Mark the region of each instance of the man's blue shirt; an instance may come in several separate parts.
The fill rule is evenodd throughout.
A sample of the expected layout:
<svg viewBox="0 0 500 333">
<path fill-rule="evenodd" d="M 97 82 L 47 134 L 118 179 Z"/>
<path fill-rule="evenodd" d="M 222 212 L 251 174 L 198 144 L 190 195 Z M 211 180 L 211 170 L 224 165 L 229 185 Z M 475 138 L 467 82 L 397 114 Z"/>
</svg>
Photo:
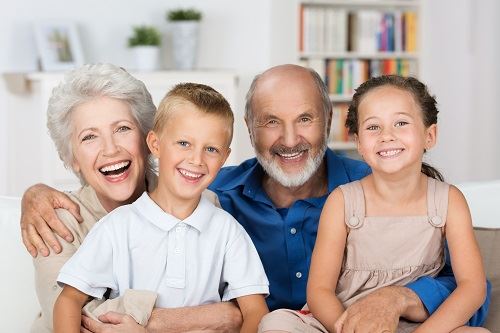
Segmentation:
<svg viewBox="0 0 500 333">
<path fill-rule="evenodd" d="M 328 195 L 294 202 L 289 208 L 277 209 L 263 189 L 262 182 L 264 172 L 258 161 L 254 158 L 244 162 L 238 166 L 223 168 L 209 188 L 217 194 L 223 209 L 232 214 L 245 229 L 253 241 L 262 261 L 270 283 L 270 295 L 267 299 L 268 306 L 272 310 L 279 308 L 300 309 L 306 302 L 306 287 L 310 261 L 316 237 L 320 214 Z M 364 177 L 371 171 L 364 162 L 353 160 L 339 156 L 328 149 L 326 153 L 326 163 L 328 182 L 328 194 L 338 186 Z"/>
</svg>

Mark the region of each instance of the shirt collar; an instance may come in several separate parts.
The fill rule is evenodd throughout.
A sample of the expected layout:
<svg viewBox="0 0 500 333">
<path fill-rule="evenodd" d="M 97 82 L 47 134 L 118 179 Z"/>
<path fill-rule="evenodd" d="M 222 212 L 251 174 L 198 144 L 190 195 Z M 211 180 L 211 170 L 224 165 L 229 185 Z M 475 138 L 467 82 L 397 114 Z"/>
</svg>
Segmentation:
<svg viewBox="0 0 500 333">
<path fill-rule="evenodd" d="M 152 223 L 161 229 L 168 232 L 179 223 L 184 223 L 189 225 L 202 232 L 206 229 L 216 209 L 214 205 L 202 196 L 199 203 L 191 215 L 185 219 L 181 220 L 170 214 L 162 210 L 150 197 L 147 192 L 144 192 L 139 199 L 136 200 L 132 205 L 144 216 Z"/>
</svg>

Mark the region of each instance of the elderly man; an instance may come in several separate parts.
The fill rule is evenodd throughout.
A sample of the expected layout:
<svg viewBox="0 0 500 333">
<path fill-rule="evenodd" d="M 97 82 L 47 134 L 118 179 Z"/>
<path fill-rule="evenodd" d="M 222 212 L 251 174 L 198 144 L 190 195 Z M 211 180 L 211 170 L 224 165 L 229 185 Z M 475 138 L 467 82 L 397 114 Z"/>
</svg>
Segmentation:
<svg viewBox="0 0 500 333">
<path fill-rule="evenodd" d="M 267 300 L 270 309 L 284 308 L 299 309 L 306 303 L 306 287 L 310 261 L 316 236 L 320 213 L 327 197 L 337 186 L 362 178 L 370 171 L 365 163 L 338 156 L 326 147 L 332 112 L 327 89 L 318 74 L 311 70 L 296 65 L 283 65 L 269 69 L 255 78 L 247 95 L 245 119 L 256 157 L 237 166 L 223 168 L 214 182 L 209 188 L 217 194 L 222 207 L 239 221 L 251 237 L 259 253 L 270 282 L 270 295 Z M 389 287 L 378 290 L 348 308 L 346 320 L 350 327 L 358 327 L 360 332 L 382 332 L 384 327 L 393 327 L 401 317 L 416 321 L 422 321 L 439 306 L 454 288 L 454 278 L 448 276 L 434 279 L 424 277 L 408 287 Z M 57 242 L 44 220 L 63 238 L 69 234 L 54 216 L 52 206 L 61 206 L 75 211 L 73 205 L 60 194 L 41 185 L 36 185 L 25 193 L 23 200 L 23 241 L 32 255 L 37 252 L 48 253 L 40 235 L 57 251 Z M 196 321 L 207 316 L 222 322 L 229 317 L 235 319 L 234 312 L 227 307 L 215 313 L 208 306 L 182 310 L 185 321 Z M 151 320 L 156 323 L 171 321 L 173 317 L 164 311 L 154 313 Z M 96 332 L 102 331 L 103 324 L 86 320 L 86 325 Z M 126 316 L 112 315 L 104 320 L 114 323 L 124 322 Z M 473 319 L 480 322 L 484 320 L 484 314 L 480 314 Z M 238 320 L 230 320 L 230 325 L 237 325 Z M 159 331 L 169 331 L 165 324 Z M 214 326 L 206 326 L 210 329 L 219 329 Z M 188 329 L 201 329 L 197 326 Z"/>
</svg>

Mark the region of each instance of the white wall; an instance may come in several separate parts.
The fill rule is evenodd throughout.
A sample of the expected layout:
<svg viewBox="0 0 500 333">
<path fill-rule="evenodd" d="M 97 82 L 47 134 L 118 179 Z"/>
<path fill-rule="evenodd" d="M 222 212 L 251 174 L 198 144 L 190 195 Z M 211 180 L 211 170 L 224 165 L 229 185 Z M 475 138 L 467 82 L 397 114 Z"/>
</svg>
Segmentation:
<svg viewBox="0 0 500 333">
<path fill-rule="evenodd" d="M 296 0 L 261 0 L 245 1 L 223 0 L 172 0 L 167 3 L 154 0 L 105 0 L 68 1 L 60 0 L 0 0 L 0 71 L 36 71 L 35 49 L 31 26 L 34 20 L 62 18 L 72 20 L 78 23 L 86 60 L 90 62 L 107 61 L 130 68 L 134 66 L 126 42 L 132 25 L 145 23 L 157 25 L 165 34 L 163 51 L 165 69 L 171 66 L 171 58 L 168 53 L 169 39 L 168 25 L 164 18 L 167 9 L 194 6 L 204 13 L 200 37 L 199 68 L 231 68 L 236 70 L 240 78 L 237 113 L 242 115 L 244 96 L 253 76 L 271 65 L 297 61 L 296 43 L 297 19 Z M 500 131 L 495 130 L 500 118 L 495 101 L 500 79 L 500 44 L 496 37 L 500 31 L 500 23 L 494 17 L 500 10 L 497 0 L 422 0 L 423 8 L 421 73 L 423 78 L 437 96 L 441 111 L 439 141 L 438 147 L 430 155 L 431 162 L 441 168 L 447 179 L 453 182 L 472 180 L 500 178 Z M 5 150 L 12 138 L 5 138 L 6 113 L 5 102 L 4 84 L 0 81 L 0 195 L 4 194 L 5 174 Z M 239 117 L 234 128 L 244 144 L 239 153 L 242 159 L 252 155 L 243 119 Z"/>
</svg>

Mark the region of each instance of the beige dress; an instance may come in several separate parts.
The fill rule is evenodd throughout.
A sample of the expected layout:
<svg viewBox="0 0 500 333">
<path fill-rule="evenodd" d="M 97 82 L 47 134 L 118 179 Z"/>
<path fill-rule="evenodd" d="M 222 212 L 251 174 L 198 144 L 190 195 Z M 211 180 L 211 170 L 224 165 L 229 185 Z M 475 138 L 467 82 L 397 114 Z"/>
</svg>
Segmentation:
<svg viewBox="0 0 500 333">
<path fill-rule="evenodd" d="M 443 232 L 447 214 L 449 185 L 428 177 L 427 202 L 427 215 L 421 216 L 404 216 L 398 217 L 366 216 L 364 192 L 360 180 L 340 186 L 344 196 L 345 206 L 345 222 L 349 231 L 347 238 L 342 268 L 336 290 L 337 296 L 346 308 L 362 297 L 382 287 L 395 285 L 402 286 L 414 281 L 423 276 L 436 276 L 444 264 L 444 241 Z M 325 328 L 309 314 L 300 313 L 291 311 L 285 311 L 286 320 L 282 313 L 275 316 L 272 324 L 264 325 L 262 331 L 275 330 L 310 332 L 326 332 Z M 397 332 L 411 332 L 418 325 L 401 320 Z M 278 327 L 273 323 L 292 322 L 294 326 Z M 304 321 L 309 328 L 303 327 Z M 290 316 L 296 317 L 292 321 Z"/>
</svg>

